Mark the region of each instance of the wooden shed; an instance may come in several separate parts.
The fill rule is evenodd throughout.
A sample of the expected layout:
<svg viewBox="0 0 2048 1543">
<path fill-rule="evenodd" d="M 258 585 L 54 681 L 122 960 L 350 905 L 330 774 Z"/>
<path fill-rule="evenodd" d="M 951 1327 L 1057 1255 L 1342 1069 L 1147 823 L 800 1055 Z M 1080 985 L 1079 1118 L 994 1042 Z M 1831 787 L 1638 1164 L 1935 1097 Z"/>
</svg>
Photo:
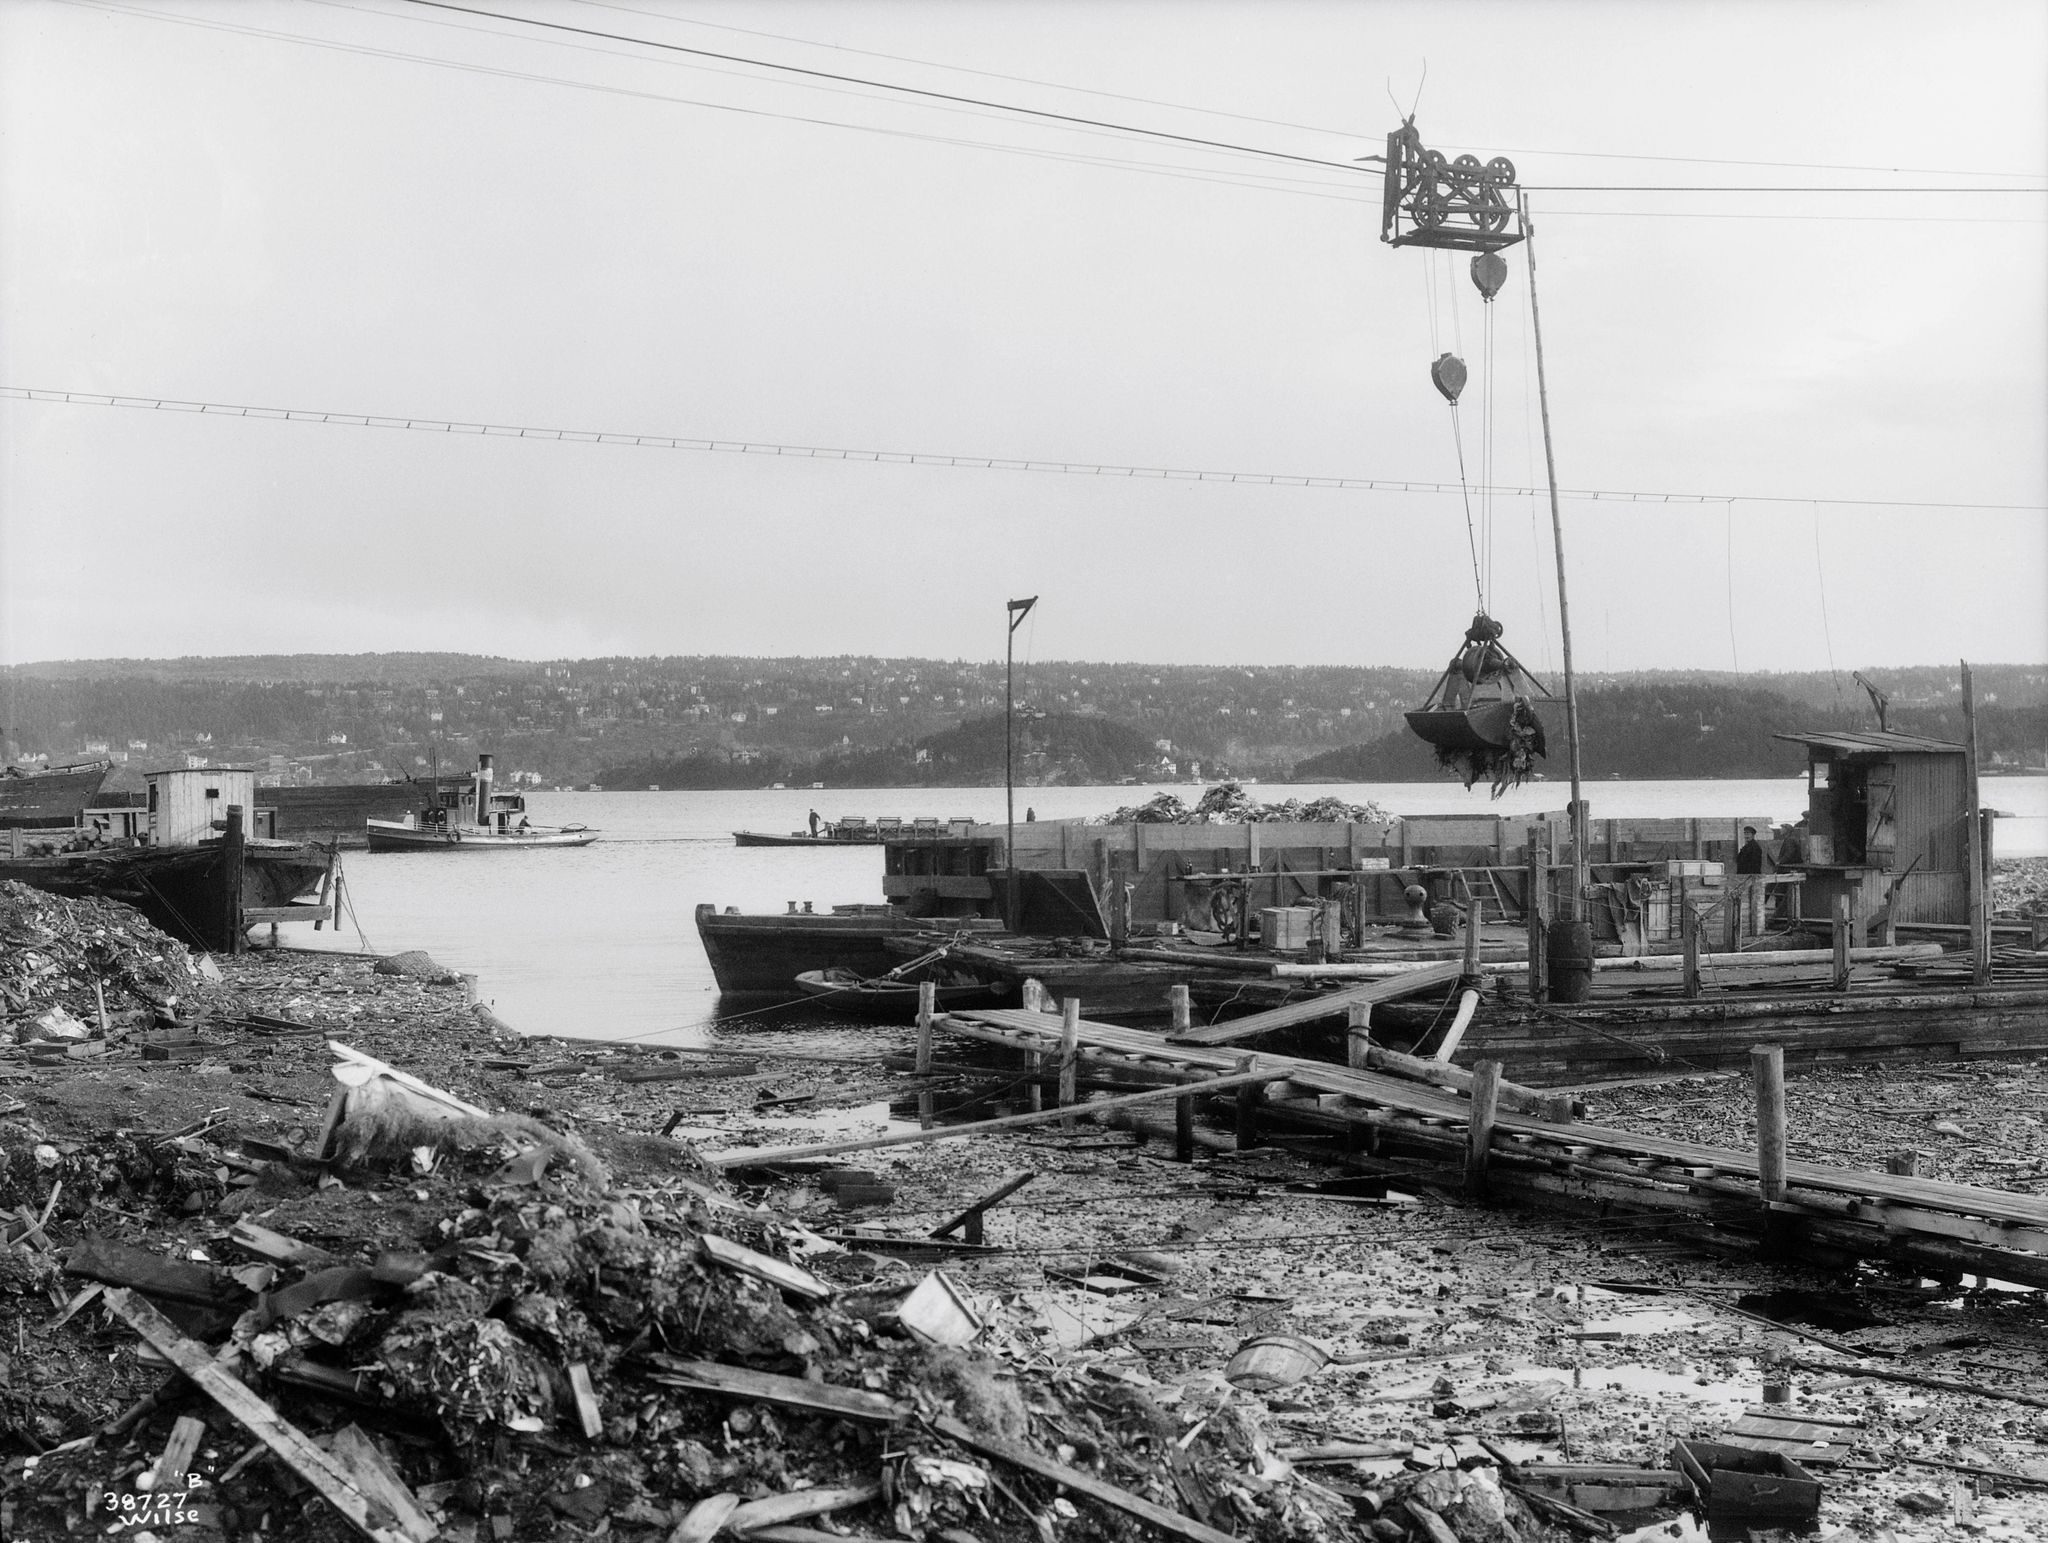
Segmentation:
<svg viewBox="0 0 2048 1543">
<path fill-rule="evenodd" d="M 246 823 L 255 804 L 254 770 L 246 768 L 208 767 L 157 771 L 146 774 L 147 827 L 151 846 L 186 847 L 217 838 L 224 827 L 229 806 L 241 806 Z"/>
<path fill-rule="evenodd" d="M 1835 895 L 1849 893 L 1858 916 L 1869 918 L 1889 901 L 1891 921 L 1959 924 L 1968 921 L 1970 805 L 1964 746 L 1895 731 L 1824 731 L 1773 736 L 1806 746 L 1808 754 L 1808 834 L 1801 915 L 1823 919 L 1832 914 Z"/>
</svg>

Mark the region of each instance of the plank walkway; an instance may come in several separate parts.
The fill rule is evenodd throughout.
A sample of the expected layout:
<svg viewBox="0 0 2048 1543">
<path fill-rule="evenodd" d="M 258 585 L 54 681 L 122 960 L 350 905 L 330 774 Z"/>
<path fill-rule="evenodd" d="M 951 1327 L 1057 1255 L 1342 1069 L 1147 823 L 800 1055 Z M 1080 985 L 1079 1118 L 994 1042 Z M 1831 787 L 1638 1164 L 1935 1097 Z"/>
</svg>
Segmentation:
<svg viewBox="0 0 2048 1543">
<path fill-rule="evenodd" d="M 1175 1044 L 1207 1046 L 1237 1042 L 1347 1011 L 1350 1007 L 1397 1000 L 1404 997 L 1423 994 L 1456 982 L 1462 974 L 1461 961 L 1427 965 L 1398 977 L 1370 981 L 1242 1017 L 1194 1029 L 1173 1038 Z"/>
<path fill-rule="evenodd" d="M 1776 1208 L 1822 1221 L 1859 1223 L 1886 1240 L 1913 1236 L 1944 1243 L 1960 1242 L 2012 1254 L 2010 1279 L 2047 1281 L 2048 1257 L 2048 1198 L 1923 1178 L 1851 1169 L 1803 1160 L 1786 1163 L 1789 1199 Z M 1493 1149 L 1497 1156 L 1536 1158 L 1538 1165 L 1643 1181 L 1642 1204 L 1659 1205 L 1658 1193 L 1683 1190 L 1725 1204 L 1746 1195 L 1756 1209 L 1757 1155 L 1604 1126 L 1547 1122 L 1501 1110 L 1494 1120 Z M 1463 1143 L 1470 1103 L 1459 1095 L 1365 1069 L 1264 1052 L 1251 1055 L 1255 1069 L 1272 1073 L 1271 1099 L 1296 1101 L 1335 1119 L 1418 1130 L 1443 1142 Z M 1168 1041 L 1145 1031 L 1083 1020 L 1077 1041 L 1087 1059 L 1165 1080 L 1233 1072 L 1248 1053 Z M 1061 1025 L 1058 1015 L 1006 1009 L 954 1012 L 936 1022 L 966 1037 L 1039 1054 L 1059 1052 Z"/>
</svg>

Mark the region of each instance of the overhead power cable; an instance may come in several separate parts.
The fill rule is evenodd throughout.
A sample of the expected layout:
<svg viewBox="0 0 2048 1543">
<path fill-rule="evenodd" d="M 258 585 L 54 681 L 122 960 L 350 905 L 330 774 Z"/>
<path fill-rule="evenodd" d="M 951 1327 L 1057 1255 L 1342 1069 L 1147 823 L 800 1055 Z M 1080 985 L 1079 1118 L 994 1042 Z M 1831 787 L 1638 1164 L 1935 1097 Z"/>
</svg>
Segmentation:
<svg viewBox="0 0 2048 1543">
<path fill-rule="evenodd" d="M 944 103 L 996 110 L 1050 122 L 1111 131 L 1236 154 L 1256 156 L 1361 174 L 1361 163 L 1340 161 L 1039 108 L 702 48 L 683 44 L 457 4 L 450 0 L 406 0 L 410 5 L 675 53 L 843 84 L 856 85 Z M 1531 191 L 1796 192 L 2032 192 L 2038 189 L 1876 188 L 1852 187 L 1610 187 L 1574 185 L 1527 189 Z"/>
<path fill-rule="evenodd" d="M 978 470 L 1051 473 L 1064 475 L 1396 493 L 1459 494 L 1462 485 L 1418 479 L 1376 478 L 1160 467 L 925 452 L 882 450 L 447 420 L 416 416 L 354 413 L 0 385 L 0 399 L 182 413 L 191 415 L 553 442 Z M 2048 504 L 1942 500 L 1885 499 L 1596 489 L 1559 489 L 1560 496 L 1580 501 L 1682 505 L 1753 503 L 2048 513 Z M 1545 488 L 1501 485 L 1487 490 L 1508 497 L 1544 497 Z"/>
<path fill-rule="evenodd" d="M 1375 137 L 1371 132 L 1279 119 L 1189 103 L 1170 101 L 869 49 L 844 44 L 641 9 L 607 0 L 574 0 L 577 4 L 646 18 L 956 73 L 1177 111 L 1351 139 Z M 2004 172 L 1979 168 L 1961 172 L 1940 168 L 1762 160 L 1719 157 L 1673 156 L 1623 152 L 1560 151 L 1519 147 L 1484 147 L 1482 153 L 1559 158 L 1592 158 L 1654 163 L 1742 166 L 1907 175 L 1986 176 L 2038 180 L 2048 176 L 2048 172 Z M 1446 143 L 1446 151 L 1476 151 L 1482 147 Z"/>
<path fill-rule="evenodd" d="M 407 0 L 413 5 L 651 48 L 845 84 L 853 84 L 946 103 L 999 110 L 1046 121 L 1113 131 L 1231 153 L 1254 155 L 1360 174 L 1360 165 L 1127 124 L 911 86 L 596 29 L 454 4 L 451 0 Z"/>
</svg>

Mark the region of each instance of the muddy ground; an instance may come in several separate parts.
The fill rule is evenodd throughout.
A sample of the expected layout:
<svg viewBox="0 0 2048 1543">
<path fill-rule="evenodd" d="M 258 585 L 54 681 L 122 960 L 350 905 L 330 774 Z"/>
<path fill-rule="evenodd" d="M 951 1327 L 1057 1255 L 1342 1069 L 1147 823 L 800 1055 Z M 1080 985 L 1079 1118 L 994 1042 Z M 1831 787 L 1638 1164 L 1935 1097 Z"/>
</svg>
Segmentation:
<svg viewBox="0 0 2048 1543">
<path fill-rule="evenodd" d="M 114 1239 L 168 1260 L 250 1267 L 228 1232 L 245 1218 L 354 1262 L 444 1250 L 428 1281 L 462 1311 L 381 1305 L 368 1325 L 301 1319 L 286 1328 L 331 1364 L 378 1368 L 366 1401 L 332 1399 L 247 1371 L 286 1416 L 317 1435 L 354 1421 L 371 1433 L 450 1538 L 660 1537 L 706 1495 L 770 1496 L 887 1472 L 890 1493 L 805 1525 L 867 1536 L 1051 1539 L 1163 1535 L 933 1433 L 884 1438 L 845 1422 L 651 1388 L 633 1369 L 650 1324 L 671 1348 L 871 1389 L 1006 1435 L 1249 1537 L 1396 1536 L 1363 1512 L 1427 1472 L 1496 1474 L 1482 1440 L 1513 1461 L 1668 1466 L 1674 1438 L 1722 1433 L 1779 1383 L 1794 1408 L 1853 1423 L 1846 1462 L 1824 1469 L 1823 1538 L 2048 1537 L 2048 1408 L 2048 1326 L 2034 1293 L 1862 1269 L 1835 1276 L 1700 1251 L 1640 1224 L 1481 1207 L 1418 1178 L 1381 1195 L 1301 1192 L 1343 1170 L 1295 1151 L 1206 1152 L 1191 1166 L 1133 1135 L 1086 1123 L 847 1156 L 831 1171 L 734 1184 L 737 1220 L 708 1207 L 698 1152 L 917 1127 L 920 1092 L 943 1124 L 1018 1098 L 1014 1071 L 969 1070 L 976 1046 L 941 1043 L 942 1073 L 919 1080 L 902 1068 L 909 1035 L 878 1026 L 867 1059 L 800 1056 L 772 1031 L 738 1029 L 719 1043 L 740 1059 L 523 1039 L 468 1003 L 461 985 L 377 972 L 372 959 L 276 952 L 219 960 L 217 982 L 168 954 L 112 995 L 113 1048 L 85 1060 L 0 1053 L 0 1204 L 48 1220 L 0 1252 L 0 1531 L 11 1537 L 297 1538 L 354 1536 L 326 1505 L 261 1452 L 223 1481 L 252 1438 L 187 1384 L 120 1434 L 77 1445 L 168 1382 L 100 1299 L 57 1319 L 91 1283 L 62 1266 L 82 1239 Z M 2048 1178 L 2048 1068 L 1989 1063 L 1789 1073 L 1794 1153 L 1867 1167 L 1911 1149 L 1939 1176 L 2035 1193 Z M 328 1172 L 266 1155 L 315 1143 L 335 1084 L 332 1037 L 489 1111 L 527 1116 L 585 1145 L 609 1173 L 594 1187 L 565 1155 L 531 1185 L 500 1166 L 519 1142 L 501 1135 Z M 507 1350 L 460 1339 L 487 1318 L 519 1327 L 510 1351 L 584 1355 L 598 1375 L 604 1434 L 584 1439 L 560 1390 L 488 1388 L 504 1407 L 464 1406 L 424 1372 L 407 1384 L 394 1322 L 465 1366 Z M 1728 1145 L 1748 1144 L 1751 1090 L 1740 1078 L 1701 1078 L 1594 1095 L 1590 1119 Z M 132 1494 L 180 1415 L 203 1417 L 197 1521 L 122 1525 L 118 1497 Z M 814 1309 L 707 1272 L 674 1242 L 718 1230 L 817 1272 L 842 1295 Z M 921 1349 L 892 1329 L 886 1308 L 938 1263 L 988 1324 L 966 1358 Z M 1034 1179 L 987 1216 L 986 1252 L 923 1258 L 817 1242 L 857 1225 L 915 1236 L 1021 1171 Z M 1261 1395 L 1222 1376 L 1247 1337 L 1299 1334 L 1341 1361 Z M 0 974 L 15 1037 L 52 1001 L 89 1024 L 98 1005 L 76 982 Z M 1857 1376 L 1858 1360 L 1758 1317 L 1882 1358 L 1866 1363 L 1975 1384 L 1982 1396 L 1929 1391 Z M 1690 1513 L 1671 1507 L 1609 1519 L 1623 1538 L 1706 1537 Z M 200 1038 L 145 1061 L 138 1046 L 168 1011 Z M 576 1279 L 542 1270 L 549 1229 L 575 1229 Z M 1521 1538 L 1575 1536 L 1513 1504 L 1503 1513 Z M 1458 1513 L 1462 1537 L 1501 1536 L 1478 1500 Z M 688 1278 L 687 1313 L 660 1318 L 662 1282 Z M 1338 1442 L 1378 1453 L 1325 1462 L 1313 1452 Z"/>
</svg>

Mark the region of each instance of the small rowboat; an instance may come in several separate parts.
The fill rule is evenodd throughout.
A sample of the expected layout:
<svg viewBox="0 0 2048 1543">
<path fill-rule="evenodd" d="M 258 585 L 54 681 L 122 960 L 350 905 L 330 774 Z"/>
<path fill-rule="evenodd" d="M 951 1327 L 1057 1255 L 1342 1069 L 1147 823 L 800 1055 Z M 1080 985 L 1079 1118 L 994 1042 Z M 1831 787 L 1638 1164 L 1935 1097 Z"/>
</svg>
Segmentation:
<svg viewBox="0 0 2048 1543">
<path fill-rule="evenodd" d="M 862 977 L 840 966 L 800 973 L 794 979 L 799 992 L 820 1004 L 853 1014 L 906 1020 L 916 1014 L 920 998 L 920 983 L 913 980 Z M 936 985 L 936 1005 L 941 1010 L 1001 1005 L 1003 988 L 980 982 Z"/>
</svg>

